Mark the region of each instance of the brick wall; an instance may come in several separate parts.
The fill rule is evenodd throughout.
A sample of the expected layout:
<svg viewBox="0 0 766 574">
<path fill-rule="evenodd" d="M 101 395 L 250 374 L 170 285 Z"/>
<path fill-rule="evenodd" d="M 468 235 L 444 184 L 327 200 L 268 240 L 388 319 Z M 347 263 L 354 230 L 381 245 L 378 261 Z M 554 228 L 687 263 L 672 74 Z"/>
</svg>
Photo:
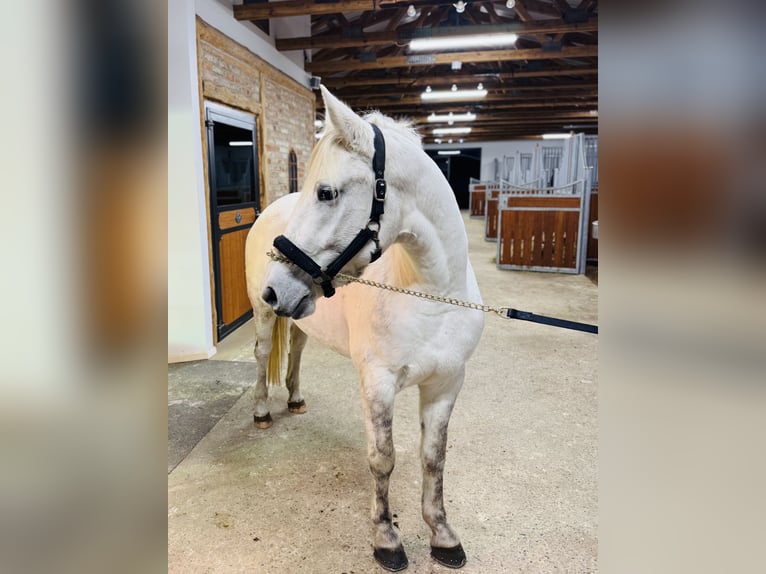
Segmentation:
<svg viewBox="0 0 766 574">
<path fill-rule="evenodd" d="M 198 18 L 197 20 L 200 91 L 204 98 L 255 114 L 258 126 L 261 199 L 261 209 L 289 191 L 288 170 L 288 155 L 292 148 L 296 153 L 298 165 L 298 180 L 300 186 L 314 141 L 314 94 L 247 49 Z M 202 112 L 199 120 L 203 126 Z"/>
<path fill-rule="evenodd" d="M 269 183 L 267 198 L 271 201 L 289 192 L 288 171 L 288 160 L 290 149 L 295 151 L 297 159 L 299 185 L 303 182 L 306 164 L 314 144 L 314 116 L 313 99 L 309 102 L 306 97 L 268 78 L 264 82 L 263 95 L 265 115 L 265 156 L 267 164 L 267 179 Z"/>
</svg>

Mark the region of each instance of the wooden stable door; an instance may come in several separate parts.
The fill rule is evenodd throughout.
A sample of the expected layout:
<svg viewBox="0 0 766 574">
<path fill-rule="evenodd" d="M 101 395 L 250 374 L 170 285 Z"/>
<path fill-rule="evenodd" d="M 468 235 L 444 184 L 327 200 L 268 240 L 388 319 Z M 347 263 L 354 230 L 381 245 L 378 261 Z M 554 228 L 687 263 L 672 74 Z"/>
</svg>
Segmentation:
<svg viewBox="0 0 766 574">
<path fill-rule="evenodd" d="M 251 115 L 208 103 L 206 109 L 211 226 L 217 336 L 219 341 L 252 316 L 252 309 L 247 295 L 245 275 L 245 244 L 247 235 L 259 212 L 258 162 L 255 118 Z"/>
</svg>

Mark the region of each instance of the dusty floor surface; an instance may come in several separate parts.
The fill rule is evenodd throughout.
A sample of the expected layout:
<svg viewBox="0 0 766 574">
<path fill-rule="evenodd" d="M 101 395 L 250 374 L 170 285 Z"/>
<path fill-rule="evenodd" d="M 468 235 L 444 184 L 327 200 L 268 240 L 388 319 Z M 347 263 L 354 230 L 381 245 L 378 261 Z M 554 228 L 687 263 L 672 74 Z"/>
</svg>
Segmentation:
<svg viewBox="0 0 766 574">
<path fill-rule="evenodd" d="M 187 425 L 168 430 L 171 436 L 193 435 L 168 455 L 187 456 L 168 475 L 168 566 L 172 573 L 383 573 L 372 558 L 369 510 L 372 480 L 367 468 L 365 442 L 356 375 L 349 361 L 309 341 L 303 357 L 302 384 L 309 412 L 292 416 L 286 409 L 286 388 L 271 389 L 272 429 L 256 430 L 252 422 L 252 386 L 221 416 L 221 394 L 199 391 L 196 420 L 169 417 L 170 425 Z M 469 559 L 463 574 L 596 572 L 597 544 L 597 336 L 488 316 L 481 343 L 467 367 L 467 378 L 451 419 L 445 479 L 445 499 L 448 518 L 460 535 Z M 585 276 L 502 271 L 494 267 L 495 244 L 483 241 L 482 221 L 465 218 L 471 255 L 485 302 L 586 322 L 597 323 L 597 281 Z M 429 558 L 429 530 L 420 517 L 420 476 L 417 392 L 411 388 L 398 395 L 394 425 L 397 463 L 391 481 L 391 503 L 410 562 L 408 573 L 452 572 Z M 224 395 L 236 395 L 253 354 L 250 322 L 223 342 L 207 376 L 210 381 L 235 371 Z M 176 366 L 169 370 L 176 404 L 194 404 L 200 381 L 190 376 L 189 390 L 184 390 Z M 210 420 L 219 420 L 209 431 Z"/>
</svg>

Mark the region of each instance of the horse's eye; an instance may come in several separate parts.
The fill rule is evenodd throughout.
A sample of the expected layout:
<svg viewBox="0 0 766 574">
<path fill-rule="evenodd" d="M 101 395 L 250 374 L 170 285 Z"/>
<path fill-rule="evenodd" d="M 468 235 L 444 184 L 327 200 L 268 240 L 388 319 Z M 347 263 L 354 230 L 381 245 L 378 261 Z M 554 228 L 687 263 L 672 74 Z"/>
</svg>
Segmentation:
<svg viewBox="0 0 766 574">
<path fill-rule="evenodd" d="M 319 201 L 330 201 L 338 197 L 338 190 L 331 186 L 325 184 L 321 184 L 317 186 L 317 196 Z"/>
</svg>

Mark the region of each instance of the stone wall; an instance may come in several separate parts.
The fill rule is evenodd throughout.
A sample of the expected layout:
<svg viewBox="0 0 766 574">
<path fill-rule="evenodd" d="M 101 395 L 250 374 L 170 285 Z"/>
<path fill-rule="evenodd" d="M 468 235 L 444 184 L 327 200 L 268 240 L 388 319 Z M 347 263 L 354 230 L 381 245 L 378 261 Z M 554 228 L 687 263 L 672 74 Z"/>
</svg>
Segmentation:
<svg viewBox="0 0 766 574">
<path fill-rule="evenodd" d="M 200 92 L 205 99 L 217 102 L 255 114 L 258 127 L 261 209 L 289 191 L 288 158 L 291 148 L 296 153 L 298 165 L 298 179 L 301 184 L 314 142 L 314 107 L 315 97 L 313 93 L 273 67 L 255 54 L 198 18 L 197 22 Z M 200 115 L 202 134 L 205 139 L 204 121 L 201 101 Z"/>
</svg>

